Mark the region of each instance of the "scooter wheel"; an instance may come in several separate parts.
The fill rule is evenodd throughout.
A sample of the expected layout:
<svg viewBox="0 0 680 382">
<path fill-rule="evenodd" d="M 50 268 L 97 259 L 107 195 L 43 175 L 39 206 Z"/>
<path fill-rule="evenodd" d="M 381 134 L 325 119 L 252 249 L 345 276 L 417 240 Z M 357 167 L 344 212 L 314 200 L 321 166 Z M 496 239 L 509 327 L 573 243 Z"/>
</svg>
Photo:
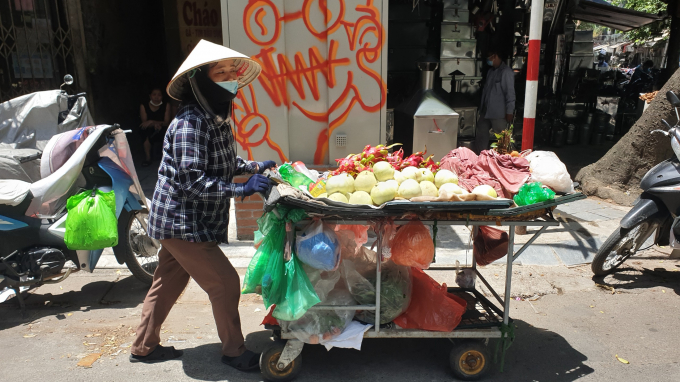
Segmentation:
<svg viewBox="0 0 680 382">
<path fill-rule="evenodd" d="M 649 223 L 644 221 L 630 229 L 620 227 L 616 229 L 602 246 L 594 258 L 590 268 L 596 276 L 604 276 L 609 274 L 618 268 L 630 257 L 635 254 L 646 239 L 649 233 Z"/>
</svg>

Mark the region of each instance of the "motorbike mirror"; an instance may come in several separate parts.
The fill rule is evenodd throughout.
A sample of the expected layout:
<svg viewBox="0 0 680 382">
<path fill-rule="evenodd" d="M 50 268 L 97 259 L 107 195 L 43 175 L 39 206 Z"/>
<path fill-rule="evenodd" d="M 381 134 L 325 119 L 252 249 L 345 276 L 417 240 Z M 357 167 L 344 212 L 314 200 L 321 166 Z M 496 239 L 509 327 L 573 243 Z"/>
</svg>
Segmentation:
<svg viewBox="0 0 680 382">
<path fill-rule="evenodd" d="M 680 100 L 676 94 L 672 91 L 668 91 L 666 94 L 667 99 L 669 103 L 675 107 L 680 107 Z"/>
<path fill-rule="evenodd" d="M 69 74 L 68 74 L 64 76 L 64 83 L 60 86 L 60 90 L 64 91 L 63 90 L 63 86 L 65 85 L 69 85 L 73 84 L 74 80 L 72 76 Z"/>
</svg>

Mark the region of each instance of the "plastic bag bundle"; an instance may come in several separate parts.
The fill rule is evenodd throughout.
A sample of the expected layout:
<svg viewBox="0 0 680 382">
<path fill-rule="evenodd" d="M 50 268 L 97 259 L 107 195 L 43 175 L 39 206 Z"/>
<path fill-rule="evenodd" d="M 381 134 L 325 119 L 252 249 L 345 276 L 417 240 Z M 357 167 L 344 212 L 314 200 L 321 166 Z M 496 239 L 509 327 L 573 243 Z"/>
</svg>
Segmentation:
<svg viewBox="0 0 680 382">
<path fill-rule="evenodd" d="M 301 341 L 311 344 L 317 344 L 321 341 L 327 341 L 333 339 L 343 332 L 343 331 L 352 320 L 356 312 L 355 310 L 349 309 L 347 310 L 309 311 L 296 321 L 289 321 L 279 320 L 279 324 L 284 331 L 288 332 Z M 327 297 L 322 303 L 325 305 L 355 305 L 356 302 L 348 291 L 343 289 L 335 289 L 330 292 Z"/>
<path fill-rule="evenodd" d="M 392 255 L 391 259 L 397 264 L 409 267 L 414 267 L 422 269 L 427 269 L 432 261 L 434 254 L 434 245 L 432 237 L 428 229 L 418 220 L 413 220 L 400 228 L 392 241 Z"/>
<path fill-rule="evenodd" d="M 278 216 L 273 212 L 263 214 L 258 220 L 259 231 L 263 237 L 250 263 L 246 272 L 242 289 L 242 294 L 251 293 L 262 293 L 261 287 L 264 275 L 270 259 L 272 255 L 280 255 L 282 258 L 286 237 L 285 224 L 287 221 L 296 222 L 306 217 L 306 213 L 301 209 L 294 209 L 283 206 L 277 206 Z"/>
<path fill-rule="evenodd" d="M 320 302 L 319 298 L 311 284 L 309 279 L 296 256 L 293 254 L 291 258 L 285 265 L 285 287 L 282 300 L 275 301 L 276 307 L 272 315 L 279 320 L 292 321 L 297 320 L 305 314 L 309 308 Z"/>
<path fill-rule="evenodd" d="M 411 279 L 410 268 L 398 265 L 390 261 L 382 264 L 381 272 L 380 317 L 380 324 L 389 323 L 406 310 L 411 299 Z M 348 289 L 356 301 L 360 304 L 374 304 L 376 299 L 375 283 L 376 279 L 376 264 L 358 259 L 352 260 L 343 260 L 341 267 L 342 273 L 347 285 Z M 355 316 L 360 320 L 367 323 L 375 324 L 375 311 L 362 311 Z"/>
<path fill-rule="evenodd" d="M 522 185 L 518 193 L 513 198 L 514 202 L 519 206 L 529 205 L 545 201 L 554 199 L 555 195 L 555 192 L 548 188 L 544 188 L 540 182 L 533 182 Z"/>
<path fill-rule="evenodd" d="M 118 221 L 115 214 L 116 210 L 115 195 L 114 191 L 104 192 L 95 189 L 94 191 L 85 191 L 70 197 L 67 202 L 68 213 L 65 224 L 65 233 L 64 240 L 68 249 L 75 250 L 93 250 L 116 246 L 118 242 Z"/>
<path fill-rule="evenodd" d="M 553 152 L 541 151 L 534 151 L 525 158 L 530 162 L 531 178 L 534 181 L 540 182 L 558 192 L 569 193 L 574 192 L 573 183 L 565 166 Z"/>
<path fill-rule="evenodd" d="M 467 304 L 465 300 L 447 292 L 446 284 L 441 285 L 421 270 L 417 269 L 412 269 L 412 298 L 407 310 L 404 313 L 394 320 L 394 323 L 404 329 L 420 329 L 433 331 L 450 332 L 460 323 L 463 314 L 465 313 Z"/>
<path fill-rule="evenodd" d="M 340 260 L 340 246 L 337 237 L 331 228 L 325 225 L 319 220 L 313 222 L 305 229 L 303 233 L 297 236 L 296 243 L 296 252 L 300 261 L 317 269 L 329 271 L 337 268 Z"/>
</svg>

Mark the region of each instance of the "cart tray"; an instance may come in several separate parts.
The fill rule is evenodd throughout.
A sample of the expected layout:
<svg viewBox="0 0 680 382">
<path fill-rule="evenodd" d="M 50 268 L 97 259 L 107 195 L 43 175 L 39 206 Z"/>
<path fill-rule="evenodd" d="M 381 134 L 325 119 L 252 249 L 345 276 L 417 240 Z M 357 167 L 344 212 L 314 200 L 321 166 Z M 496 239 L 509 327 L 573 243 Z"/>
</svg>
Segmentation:
<svg viewBox="0 0 680 382">
<path fill-rule="evenodd" d="M 389 202 L 378 208 L 367 206 L 346 206 L 342 203 L 326 205 L 290 197 L 283 197 L 278 203 L 302 209 L 311 215 L 352 219 L 389 218 L 418 218 L 428 220 L 518 220 L 531 220 L 548 215 L 558 205 L 586 198 L 582 193 L 574 193 L 558 197 L 552 200 L 521 207 L 511 207 L 512 201 L 508 199 L 485 201 L 443 202 L 420 202 L 398 201 Z"/>
</svg>

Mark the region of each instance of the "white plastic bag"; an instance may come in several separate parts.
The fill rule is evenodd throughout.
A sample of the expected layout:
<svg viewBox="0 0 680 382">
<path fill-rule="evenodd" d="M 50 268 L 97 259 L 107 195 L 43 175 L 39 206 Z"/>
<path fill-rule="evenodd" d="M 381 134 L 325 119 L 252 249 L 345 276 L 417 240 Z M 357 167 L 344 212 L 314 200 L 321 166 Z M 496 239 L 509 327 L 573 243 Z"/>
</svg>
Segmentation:
<svg viewBox="0 0 680 382">
<path fill-rule="evenodd" d="M 337 269 L 340 259 L 340 245 L 337 237 L 331 228 L 323 224 L 320 220 L 316 220 L 307 227 L 302 234 L 297 235 L 296 244 L 296 254 L 299 260 L 308 265 L 314 268 L 327 271 Z"/>
<path fill-rule="evenodd" d="M 530 162 L 531 178 L 532 181 L 540 182 L 557 192 L 568 193 L 574 192 L 573 183 L 567 170 L 565 165 L 559 159 L 555 153 L 547 151 L 534 151 L 525 158 Z"/>
</svg>

